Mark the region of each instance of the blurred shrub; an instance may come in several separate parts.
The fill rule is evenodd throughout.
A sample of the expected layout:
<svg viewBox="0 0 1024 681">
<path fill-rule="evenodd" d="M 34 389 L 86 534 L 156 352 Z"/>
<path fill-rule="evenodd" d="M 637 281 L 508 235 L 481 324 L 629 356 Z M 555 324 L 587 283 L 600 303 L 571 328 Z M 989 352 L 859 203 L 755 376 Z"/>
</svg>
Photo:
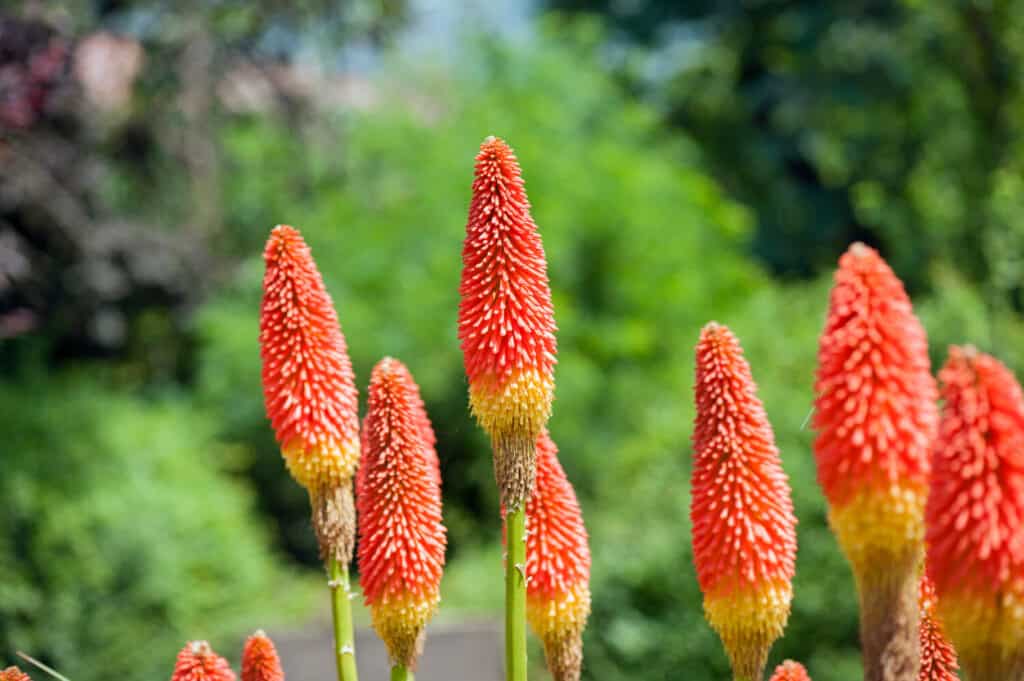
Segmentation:
<svg viewBox="0 0 1024 681">
<path fill-rule="evenodd" d="M 177 651 L 187 638 L 207 637 L 217 641 L 265 623 L 252 618 L 283 602 L 290 590 L 270 556 L 265 538 L 249 509 L 248 495 L 219 472 L 232 451 L 213 439 L 213 419 L 167 399 L 150 404 L 113 393 L 94 380 L 80 377 L 20 384 L 0 383 L 0 413 L 18 416 L 5 419 L 3 470 L 0 480 L 0 652 L 5 658 L 19 649 L 37 655 L 77 681 L 95 681 L 112 677 L 167 678 Z"/>
</svg>

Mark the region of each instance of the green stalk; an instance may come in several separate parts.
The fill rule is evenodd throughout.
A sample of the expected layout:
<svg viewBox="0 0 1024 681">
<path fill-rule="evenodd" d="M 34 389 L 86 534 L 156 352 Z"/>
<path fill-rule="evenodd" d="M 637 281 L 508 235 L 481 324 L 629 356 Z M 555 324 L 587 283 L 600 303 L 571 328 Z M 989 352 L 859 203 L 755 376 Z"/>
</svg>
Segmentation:
<svg viewBox="0 0 1024 681">
<path fill-rule="evenodd" d="M 356 668 L 353 626 L 351 613 L 349 576 L 347 566 L 343 566 L 333 555 L 328 562 L 329 587 L 331 594 L 332 613 L 334 629 L 335 655 L 339 681 L 357 681 L 358 677 Z"/>
<path fill-rule="evenodd" d="M 506 635 L 506 681 L 527 681 L 526 620 L 526 589 L 525 574 L 526 554 L 525 531 L 525 503 L 518 510 L 510 511 L 506 517 L 507 544 L 505 625 Z"/>
<path fill-rule="evenodd" d="M 413 672 L 403 665 L 396 665 L 392 667 L 390 677 L 391 681 L 414 681 L 414 676 Z"/>
</svg>

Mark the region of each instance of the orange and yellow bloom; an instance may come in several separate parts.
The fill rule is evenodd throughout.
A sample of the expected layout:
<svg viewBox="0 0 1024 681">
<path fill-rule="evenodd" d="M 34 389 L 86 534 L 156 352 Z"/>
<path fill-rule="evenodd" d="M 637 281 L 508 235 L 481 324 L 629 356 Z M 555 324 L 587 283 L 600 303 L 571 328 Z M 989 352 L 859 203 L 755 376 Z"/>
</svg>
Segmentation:
<svg viewBox="0 0 1024 681">
<path fill-rule="evenodd" d="M 258 631 L 247 639 L 243 651 L 241 667 L 241 681 L 284 681 L 285 677 L 277 651 L 271 639 L 262 631 Z"/>
<path fill-rule="evenodd" d="M 215 653 L 206 641 L 191 641 L 179 652 L 171 681 L 235 681 L 236 675 L 226 660 Z"/>
<path fill-rule="evenodd" d="M 789 482 L 783 470 L 772 430 L 738 340 L 729 329 L 713 322 L 703 328 L 696 351 L 696 419 L 693 441 L 695 457 L 693 466 L 691 512 L 694 557 L 708 621 L 723 640 L 737 680 L 761 679 L 771 645 L 781 634 L 789 617 L 797 542 Z"/>
<path fill-rule="evenodd" d="M 997 360 L 972 348 L 953 347 L 939 375 L 944 405 L 935 452 L 927 514 L 928 569 L 938 596 L 938 612 L 971 681 L 1024 680 L 1024 393 L 1011 372 Z"/>
<path fill-rule="evenodd" d="M 530 626 L 543 643 L 549 668 L 556 681 L 579 681 L 582 661 L 582 635 L 590 610 L 589 576 L 591 560 L 587 534 L 576 495 L 557 457 L 557 448 L 545 429 L 537 438 L 537 473 L 534 491 L 526 505 L 526 536 L 527 618 Z"/>
<path fill-rule="evenodd" d="M 772 681 L 811 681 L 811 680 L 804 666 L 798 662 L 787 660 L 777 666 L 769 680 Z"/>
<path fill-rule="evenodd" d="M 549 418 L 553 398 L 556 345 L 554 320 L 544 250 L 530 208 L 516 155 L 504 141 L 490 136 L 483 142 L 477 157 L 463 253 L 458 330 L 469 386 L 471 410 L 494 444 L 495 470 L 504 505 L 511 510 L 520 509 L 532 490 L 534 471 L 534 442 Z"/>
<path fill-rule="evenodd" d="M 386 358 L 378 363 L 371 376 L 368 411 L 363 426 L 364 455 L 357 479 L 357 504 L 359 516 L 359 560 L 360 581 L 375 629 L 386 645 L 393 663 L 414 670 L 426 623 L 433 615 L 440 600 L 440 583 L 445 559 L 446 531 L 442 524 L 439 465 L 434 447 L 434 436 L 415 382 L 406 367 L 398 360 Z"/>
</svg>

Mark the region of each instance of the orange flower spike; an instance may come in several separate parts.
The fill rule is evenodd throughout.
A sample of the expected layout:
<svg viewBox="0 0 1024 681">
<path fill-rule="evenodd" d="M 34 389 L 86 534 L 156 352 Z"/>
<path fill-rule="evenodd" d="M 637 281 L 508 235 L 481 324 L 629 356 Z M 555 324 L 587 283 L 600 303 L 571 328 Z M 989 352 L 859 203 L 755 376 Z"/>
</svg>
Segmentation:
<svg viewBox="0 0 1024 681">
<path fill-rule="evenodd" d="M 970 681 L 1024 680 L 1024 394 L 1011 372 L 997 360 L 970 347 L 952 347 L 940 375 L 944 405 L 935 452 L 927 514 L 928 569 L 938 595 L 938 612 Z"/>
<path fill-rule="evenodd" d="M 30 677 L 16 666 L 12 666 L 0 671 L 0 681 L 31 681 Z"/>
<path fill-rule="evenodd" d="M 338 488 L 351 480 L 359 459 L 358 422 L 358 397 L 346 344 L 332 302 L 314 262 L 310 250 L 297 230 L 280 224 L 272 231 L 264 252 L 265 271 L 260 326 L 262 373 L 266 410 L 279 441 L 290 472 L 302 486 L 314 493 L 319 486 Z"/>
<path fill-rule="evenodd" d="M 235 681 L 236 675 L 226 660 L 215 653 L 207 641 L 191 641 L 179 652 L 171 681 Z"/>
<path fill-rule="evenodd" d="M 543 245 L 533 219 L 515 153 L 504 141 L 490 136 L 484 141 L 476 158 L 475 177 L 463 251 L 458 330 L 469 385 L 471 410 L 494 443 L 496 475 L 504 504 L 511 510 L 518 510 L 529 496 L 534 481 L 534 442 L 549 418 L 553 396 L 556 347 L 555 327 Z"/>
<path fill-rule="evenodd" d="M 262 631 L 258 631 L 248 638 L 243 649 L 241 673 L 241 681 L 284 681 L 285 677 L 277 651 L 271 639 Z"/>
<path fill-rule="evenodd" d="M 446 532 L 442 522 L 442 506 L 433 432 L 422 406 L 418 388 L 406 367 L 397 360 L 385 357 L 374 368 L 370 381 L 368 410 L 363 426 L 363 438 L 366 448 L 357 480 L 359 523 L 359 553 L 360 582 L 375 630 L 385 643 L 393 663 L 414 670 L 426 623 L 433 615 L 440 600 L 440 583 L 445 560 Z"/>
<path fill-rule="evenodd" d="M 791 660 L 787 660 L 777 666 L 769 681 L 811 681 L 810 677 L 804 666 L 797 662 Z"/>
<path fill-rule="evenodd" d="M 922 575 L 920 582 L 919 609 L 921 614 L 919 628 L 919 634 L 921 654 L 921 663 L 918 681 L 959 681 L 956 672 L 958 668 L 956 651 L 947 639 L 942 625 L 935 612 L 937 599 L 933 582 L 927 575 Z"/>
<path fill-rule="evenodd" d="M 537 438 L 537 469 L 535 490 L 526 505 L 526 532 L 527 618 L 531 627 L 543 643 L 548 665 L 555 681 L 579 681 L 582 663 L 582 635 L 590 610 L 589 578 L 591 559 L 587 534 L 576 495 L 557 457 L 557 448 L 545 428 Z"/>
<path fill-rule="evenodd" d="M 791 493 L 769 423 L 738 340 L 728 328 L 712 322 L 703 328 L 696 350 L 696 419 L 693 441 L 695 459 L 693 463 L 691 513 L 694 559 L 702 592 L 706 617 L 723 641 L 737 680 L 762 679 L 770 647 L 781 634 L 789 617 L 797 543 Z"/>
<path fill-rule="evenodd" d="M 819 480 L 829 504 L 831 524 L 860 581 L 873 571 L 891 572 L 894 565 L 907 574 L 914 587 L 923 537 L 923 512 L 927 491 L 930 449 L 937 421 L 937 391 L 930 370 L 925 331 L 915 316 L 902 283 L 875 250 L 856 242 L 840 259 L 825 326 L 819 345 L 814 424 L 817 434 L 814 444 Z"/>
</svg>

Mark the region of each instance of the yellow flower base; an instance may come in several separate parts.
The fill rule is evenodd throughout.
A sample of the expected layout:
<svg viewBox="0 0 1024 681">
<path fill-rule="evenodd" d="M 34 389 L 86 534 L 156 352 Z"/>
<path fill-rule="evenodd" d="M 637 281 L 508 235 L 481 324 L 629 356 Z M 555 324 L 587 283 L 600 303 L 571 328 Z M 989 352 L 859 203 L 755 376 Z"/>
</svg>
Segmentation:
<svg viewBox="0 0 1024 681">
<path fill-rule="evenodd" d="M 744 585 L 729 592 L 720 591 L 707 594 L 704 599 L 704 610 L 708 622 L 719 635 L 731 661 L 735 678 L 739 680 L 761 679 L 771 645 L 780 637 L 788 620 L 792 598 L 792 587 L 788 580 L 776 580 L 760 585 Z"/>
<path fill-rule="evenodd" d="M 289 472 L 298 483 L 311 492 L 315 492 L 320 489 L 338 487 L 348 483 L 352 478 L 358 465 L 360 454 L 360 445 L 357 437 L 346 442 L 326 441 L 316 447 L 308 447 L 299 439 L 292 440 L 281 450 Z"/>
</svg>

